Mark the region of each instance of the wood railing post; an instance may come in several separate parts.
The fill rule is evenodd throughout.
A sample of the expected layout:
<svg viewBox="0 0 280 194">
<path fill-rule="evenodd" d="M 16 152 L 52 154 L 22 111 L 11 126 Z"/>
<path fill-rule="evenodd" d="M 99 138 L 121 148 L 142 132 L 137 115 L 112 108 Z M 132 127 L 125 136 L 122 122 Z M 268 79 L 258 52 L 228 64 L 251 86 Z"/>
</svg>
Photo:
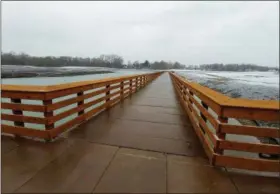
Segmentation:
<svg viewBox="0 0 280 194">
<path fill-rule="evenodd" d="M 14 121 L 14 124 L 15 126 L 24 127 L 24 122 L 18 121 Z M 23 115 L 23 111 L 19 110 L 12 110 L 13 114 L 16 115 Z M 14 103 L 20 104 L 21 103 L 21 99 L 11 99 L 11 102 Z M 15 137 L 19 137 L 19 135 L 15 135 Z"/>
<path fill-rule="evenodd" d="M 24 127 L 24 122 L 18 121 L 14 121 L 14 124 L 15 126 Z M 16 115 L 23 115 L 23 111 L 19 110 L 12 110 L 13 114 Z M 11 99 L 11 102 L 14 103 L 20 104 L 21 103 L 21 99 Z"/>
<path fill-rule="evenodd" d="M 108 84 L 107 86 L 106 84 L 106 89 L 109 89 L 106 93 L 106 96 L 110 95 L 110 89 L 108 88 L 110 88 L 110 84 Z M 106 104 L 109 100 L 110 102 L 110 98 L 106 98 Z"/>
<path fill-rule="evenodd" d="M 139 77 L 136 77 L 136 91 L 138 91 L 139 87 Z"/>
<path fill-rule="evenodd" d="M 84 100 L 82 100 L 78 102 L 77 105 L 79 106 L 84 104 Z M 77 93 L 77 97 L 84 95 L 83 94 L 82 90 L 81 92 Z M 84 114 L 84 110 L 82 110 L 78 112 L 78 115 Z"/>
<path fill-rule="evenodd" d="M 223 154 L 223 149 L 219 149 L 219 141 L 218 141 L 215 148 L 214 147 L 214 152 L 221 155 Z M 221 131 L 217 131 L 216 134 L 219 139 L 224 140 L 225 140 L 226 136 L 226 134 L 224 133 L 219 132 Z M 219 116 L 218 115 L 218 120 L 222 123 L 226 123 L 228 122 L 228 118 L 223 117 Z"/>
<path fill-rule="evenodd" d="M 53 116 L 53 111 L 46 111 L 44 112 L 44 116 L 48 121 L 48 117 L 49 118 Z M 50 124 L 45 124 L 45 130 L 50 130 L 54 128 L 54 123 Z M 43 105 L 47 106 L 52 104 L 52 100 L 43 100 Z M 51 141 L 51 138 L 47 139 L 44 140 L 47 142 Z"/>
<path fill-rule="evenodd" d="M 183 97 L 184 101 L 188 100 L 186 98 L 186 88 L 187 90 L 186 86 L 183 86 Z"/>
<path fill-rule="evenodd" d="M 205 117 L 201 111 L 199 111 L 200 113 L 201 118 L 203 119 L 205 123 L 207 122 L 207 118 Z M 201 102 L 202 106 L 205 108 L 207 109 L 205 110 L 208 110 L 208 106 L 202 101 Z M 199 122 L 199 125 L 205 135 L 205 131 L 201 124 Z"/>
<path fill-rule="evenodd" d="M 121 92 L 120 94 L 121 96 L 121 100 L 125 99 L 124 98 L 124 84 L 123 80 L 120 84 L 120 88 Z"/>
<path fill-rule="evenodd" d="M 207 120 L 206 117 L 203 115 L 201 111 L 200 110 L 200 115 L 205 122 L 206 124 Z M 207 110 L 208 110 L 208 106 L 202 101 L 201 102 L 202 106 Z"/>
<path fill-rule="evenodd" d="M 193 104 L 192 100 L 190 98 L 189 100 L 191 104 L 189 105 L 192 106 Z M 189 89 L 189 93 L 192 97 L 193 95 L 193 91 L 192 93 Z M 192 113 L 192 108 L 190 106 L 189 108 Z"/>
<path fill-rule="evenodd" d="M 128 81 L 130 81 L 129 87 L 129 91 L 130 95 L 132 95 L 132 91 L 133 87 L 132 89 L 133 78 L 132 78 Z"/>
</svg>

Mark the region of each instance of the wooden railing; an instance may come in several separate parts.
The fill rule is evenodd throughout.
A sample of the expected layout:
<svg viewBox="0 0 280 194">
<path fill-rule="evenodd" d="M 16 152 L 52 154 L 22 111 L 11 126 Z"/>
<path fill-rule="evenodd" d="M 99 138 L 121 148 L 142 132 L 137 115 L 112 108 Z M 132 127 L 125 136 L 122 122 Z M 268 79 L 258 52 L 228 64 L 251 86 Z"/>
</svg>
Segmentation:
<svg viewBox="0 0 280 194">
<path fill-rule="evenodd" d="M 2 112 L 1 117 L 2 125 L 1 123 L 2 132 L 19 136 L 23 136 L 42 139 L 49 141 L 65 131 L 70 129 L 104 110 L 109 108 L 118 102 L 132 94 L 150 82 L 161 74 L 160 72 L 128 76 L 90 81 L 77 82 L 65 84 L 45 86 L 38 86 L 2 85 L 1 91 L 1 108 Z"/>
<path fill-rule="evenodd" d="M 259 171 L 280 172 L 280 159 L 273 160 L 263 159 L 255 156 L 259 153 L 280 155 L 280 145 L 276 145 L 261 143 L 260 141 L 252 142 L 245 141 L 247 137 L 258 139 L 262 137 L 269 138 L 280 138 L 280 129 L 276 128 L 240 125 L 240 123 L 235 120 L 240 119 L 271 121 L 275 121 L 279 122 L 280 118 L 279 109 L 279 101 L 252 100 L 244 99 L 233 99 L 196 83 L 190 82 L 176 74 L 170 73 L 174 87 L 179 98 L 182 106 L 188 115 L 211 163 L 215 166 L 219 166 Z M 235 136 L 233 141 L 230 136 Z"/>
</svg>

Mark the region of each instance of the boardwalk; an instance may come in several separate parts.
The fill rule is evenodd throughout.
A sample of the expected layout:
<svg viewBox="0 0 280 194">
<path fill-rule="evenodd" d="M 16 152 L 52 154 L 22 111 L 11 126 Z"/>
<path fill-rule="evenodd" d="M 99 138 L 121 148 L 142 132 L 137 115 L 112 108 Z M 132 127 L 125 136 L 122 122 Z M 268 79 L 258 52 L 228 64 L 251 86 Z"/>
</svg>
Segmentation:
<svg viewBox="0 0 280 194">
<path fill-rule="evenodd" d="M 180 192 L 189 193 L 215 193 L 219 192 L 226 193 L 242 193 L 255 192 L 280 193 L 280 179 L 264 177 L 234 172 L 229 169 L 211 167 L 189 121 L 183 112 L 177 100 L 168 74 L 164 74 L 149 85 L 121 103 L 95 117 L 81 125 L 71 132 L 63 134 L 61 138 L 55 142 L 46 144 L 22 139 L 13 139 L 6 137 L 2 137 L 2 192 L 30 193 L 35 192 L 96 193 L 129 192 L 140 193 L 144 192 L 153 193 L 176 193 Z"/>
</svg>

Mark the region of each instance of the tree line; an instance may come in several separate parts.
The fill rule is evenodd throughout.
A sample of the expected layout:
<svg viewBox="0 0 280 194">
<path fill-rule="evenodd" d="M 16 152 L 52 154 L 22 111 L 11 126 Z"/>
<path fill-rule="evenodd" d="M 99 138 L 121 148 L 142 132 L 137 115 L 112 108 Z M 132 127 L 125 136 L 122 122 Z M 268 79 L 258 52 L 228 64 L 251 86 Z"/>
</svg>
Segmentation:
<svg viewBox="0 0 280 194">
<path fill-rule="evenodd" d="M 260 66 L 253 64 L 229 64 L 216 63 L 212 64 L 201 64 L 199 67 L 200 70 L 217 71 L 241 71 L 239 72 L 248 71 L 267 71 L 272 70 L 279 71 L 279 68 L 275 67 Z"/>
<path fill-rule="evenodd" d="M 114 54 L 108 55 L 100 55 L 99 57 L 89 58 L 90 57 L 84 58 L 79 57 L 61 56 L 57 57 L 51 56 L 40 57 L 36 56 L 31 56 L 24 53 L 16 54 L 18 53 L 11 52 L 7 53 L 1 53 L 1 64 L 6 65 L 27 65 L 32 66 L 51 67 L 74 66 L 82 66 L 97 67 L 120 68 L 128 68 L 141 69 L 145 68 L 154 69 L 182 69 L 186 67 L 178 62 L 170 62 L 162 61 L 150 63 L 147 59 L 143 62 L 136 61 L 132 62 L 128 61 L 125 65 L 123 57 Z"/>
<path fill-rule="evenodd" d="M 123 57 L 114 54 L 108 55 L 100 55 L 99 57 L 87 58 L 78 57 L 62 56 L 57 57 L 51 56 L 46 56 L 42 57 L 36 56 L 31 56 L 27 54 L 23 53 L 18 54 L 13 52 L 5 53 L 1 52 L 1 64 L 6 65 L 27 65 L 32 66 L 51 67 L 74 66 L 102 67 L 115 68 L 148 69 L 193 69 L 197 70 L 218 71 L 265 71 L 274 70 L 279 72 L 279 68 L 273 67 L 260 66 L 253 64 L 230 64 L 216 63 L 212 64 L 190 65 L 186 66 L 178 62 L 169 62 L 161 60 L 161 61 L 150 62 L 146 60 L 142 62 L 137 61 L 124 63 Z"/>
</svg>

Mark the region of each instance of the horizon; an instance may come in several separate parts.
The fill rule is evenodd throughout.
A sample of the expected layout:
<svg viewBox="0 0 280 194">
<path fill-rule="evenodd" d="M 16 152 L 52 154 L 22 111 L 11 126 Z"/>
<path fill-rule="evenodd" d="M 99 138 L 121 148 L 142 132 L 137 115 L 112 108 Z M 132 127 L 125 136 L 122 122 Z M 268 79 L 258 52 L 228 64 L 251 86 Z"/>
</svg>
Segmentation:
<svg viewBox="0 0 280 194">
<path fill-rule="evenodd" d="M 90 57 L 97 57 L 105 53 L 114 53 L 124 58 L 125 62 L 132 61 L 177 61 L 187 66 L 191 64 L 195 65 L 219 63 L 228 64 L 252 64 L 269 67 L 279 67 L 279 1 L 263 2 L 158 2 L 35 2 L 4 1 L 2 5 L 2 49 L 8 52 L 27 53 L 31 56 L 75 56 L 83 58 Z"/>
</svg>

